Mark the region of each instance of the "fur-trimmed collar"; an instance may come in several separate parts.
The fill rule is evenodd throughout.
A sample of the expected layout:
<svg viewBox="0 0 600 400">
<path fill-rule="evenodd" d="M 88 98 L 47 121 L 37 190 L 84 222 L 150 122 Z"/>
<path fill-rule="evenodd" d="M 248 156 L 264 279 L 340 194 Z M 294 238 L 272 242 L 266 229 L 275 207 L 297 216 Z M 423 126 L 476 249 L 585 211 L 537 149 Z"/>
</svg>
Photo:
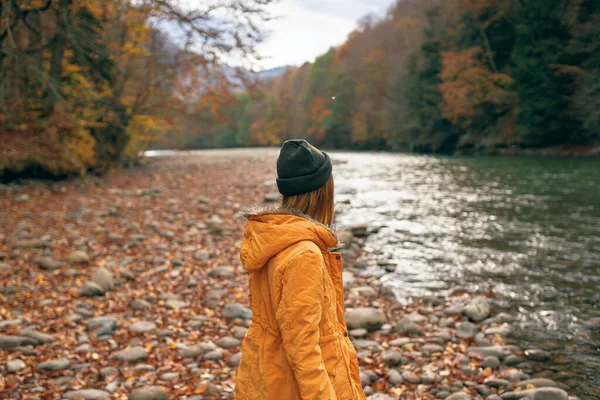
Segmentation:
<svg viewBox="0 0 600 400">
<path fill-rule="evenodd" d="M 277 205 L 273 206 L 245 206 L 240 209 L 240 214 L 244 216 L 247 219 L 257 216 L 273 215 L 277 214 L 290 215 L 306 219 L 324 228 L 332 234 L 337 243 L 332 249 L 339 249 L 344 247 L 344 244 L 340 243 L 334 226 L 326 225 L 316 220 L 312 217 L 295 208 L 282 206 L 283 205 Z"/>
</svg>

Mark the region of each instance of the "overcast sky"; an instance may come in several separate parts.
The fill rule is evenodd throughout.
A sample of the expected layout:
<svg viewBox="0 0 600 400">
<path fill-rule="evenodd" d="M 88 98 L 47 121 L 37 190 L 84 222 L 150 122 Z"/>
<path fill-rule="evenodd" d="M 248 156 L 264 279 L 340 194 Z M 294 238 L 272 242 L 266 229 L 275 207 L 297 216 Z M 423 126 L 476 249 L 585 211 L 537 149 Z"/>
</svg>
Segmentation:
<svg viewBox="0 0 600 400">
<path fill-rule="evenodd" d="M 300 65 L 306 61 L 313 61 L 319 55 L 327 51 L 330 47 L 342 44 L 348 35 L 356 26 L 356 22 L 365 15 L 371 13 L 383 15 L 394 0 L 281 0 L 277 3 L 270 6 L 270 11 L 276 18 L 268 23 L 267 28 L 270 32 L 268 39 L 258 48 L 265 58 L 259 66 L 265 69 L 288 64 Z"/>
</svg>

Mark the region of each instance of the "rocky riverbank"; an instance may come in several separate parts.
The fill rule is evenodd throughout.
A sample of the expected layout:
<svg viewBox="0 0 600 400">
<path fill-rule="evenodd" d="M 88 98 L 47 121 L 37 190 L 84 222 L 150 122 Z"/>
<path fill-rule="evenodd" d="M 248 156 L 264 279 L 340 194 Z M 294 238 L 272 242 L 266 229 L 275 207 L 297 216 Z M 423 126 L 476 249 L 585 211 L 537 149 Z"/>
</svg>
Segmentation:
<svg viewBox="0 0 600 400">
<path fill-rule="evenodd" d="M 185 157 L 156 159 L 139 169 L 113 171 L 105 177 L 50 184 L 40 183 L 2 187 L 0 197 L 0 397 L 20 399 L 179 399 L 232 398 L 241 343 L 251 319 L 247 296 L 247 276 L 238 260 L 239 244 L 244 221 L 237 213 L 241 205 L 278 200 L 264 182 L 272 182 L 274 154 L 239 153 L 225 159 L 217 153 Z M 402 306 L 380 282 L 376 270 L 394 267 L 378 264 L 361 255 L 362 240 L 370 232 L 363 226 L 340 233 L 340 239 L 349 245 L 344 250 L 347 323 L 360 358 L 362 383 L 371 399 L 573 399 L 554 381 L 533 373 L 532 364 L 550 362 L 551 354 L 535 349 L 519 349 L 505 343 L 512 330 L 512 316 L 491 310 L 486 293 L 474 296 L 458 289 L 449 297 L 430 298 Z"/>
</svg>

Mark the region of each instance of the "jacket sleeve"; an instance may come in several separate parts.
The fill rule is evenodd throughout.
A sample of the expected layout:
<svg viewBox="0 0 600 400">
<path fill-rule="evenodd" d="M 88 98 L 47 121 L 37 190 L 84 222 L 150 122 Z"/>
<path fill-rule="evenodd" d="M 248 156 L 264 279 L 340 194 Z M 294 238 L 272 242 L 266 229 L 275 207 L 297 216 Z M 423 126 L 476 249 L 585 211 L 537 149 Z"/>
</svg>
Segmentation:
<svg viewBox="0 0 600 400">
<path fill-rule="evenodd" d="M 323 281 L 324 263 L 321 255 L 311 252 L 305 252 L 292 259 L 283 272 L 281 300 L 277 308 L 276 317 L 282 336 L 283 346 L 299 387 L 301 398 L 315 400 L 336 400 L 334 388 L 325 367 L 319 343 L 320 334 L 319 326 L 323 311 L 324 297 Z"/>
</svg>

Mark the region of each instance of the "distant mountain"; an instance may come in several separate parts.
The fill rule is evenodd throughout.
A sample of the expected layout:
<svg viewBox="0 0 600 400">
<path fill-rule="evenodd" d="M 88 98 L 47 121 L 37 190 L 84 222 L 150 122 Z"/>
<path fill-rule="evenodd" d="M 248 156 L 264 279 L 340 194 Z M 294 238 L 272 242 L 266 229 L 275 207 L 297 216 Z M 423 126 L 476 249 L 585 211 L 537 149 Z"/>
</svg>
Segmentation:
<svg viewBox="0 0 600 400">
<path fill-rule="evenodd" d="M 267 80 L 275 78 L 281 75 L 286 71 L 289 69 L 296 67 L 292 65 L 285 65 L 283 66 L 275 67 L 273 68 L 258 72 L 256 72 L 256 75 L 262 80 Z"/>
</svg>

